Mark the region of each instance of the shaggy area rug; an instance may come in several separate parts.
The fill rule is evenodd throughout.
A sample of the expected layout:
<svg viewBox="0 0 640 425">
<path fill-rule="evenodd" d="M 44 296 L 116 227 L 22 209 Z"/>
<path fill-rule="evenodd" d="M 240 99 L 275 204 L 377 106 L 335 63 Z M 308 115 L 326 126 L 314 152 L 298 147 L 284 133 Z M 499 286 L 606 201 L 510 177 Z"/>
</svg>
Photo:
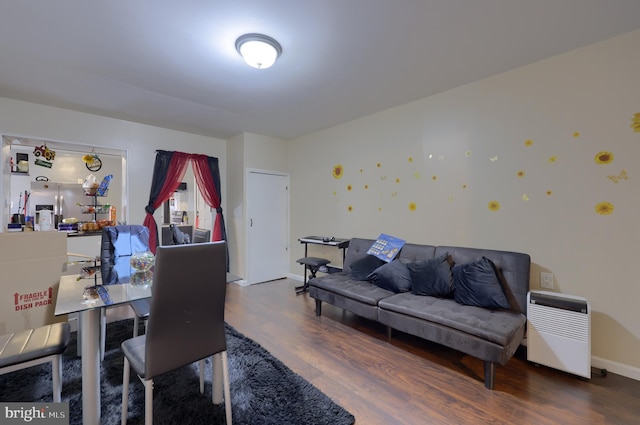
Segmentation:
<svg viewBox="0 0 640 425">
<path fill-rule="evenodd" d="M 256 425 L 303 425 L 351 425 L 356 421 L 353 416 L 308 382 L 292 371 L 258 344 L 227 325 L 227 338 L 233 424 Z M 211 362 L 208 358 L 207 363 L 205 394 L 200 394 L 197 364 L 190 365 L 157 378 L 154 382 L 154 424 L 224 424 L 224 405 L 216 406 L 211 403 Z M 119 424 L 121 411 L 123 356 L 119 346 L 122 341 L 131 337 L 132 319 L 108 324 L 105 358 L 101 370 L 102 425 Z M 51 402 L 51 366 L 47 364 L 0 376 L 0 402 L 22 401 Z M 81 377 L 81 359 L 76 356 L 76 334 L 72 333 L 70 344 L 64 355 L 63 364 L 63 402 L 69 402 L 70 424 L 82 424 Z M 130 387 L 128 424 L 144 424 L 144 389 L 138 378 L 132 374 Z"/>
</svg>

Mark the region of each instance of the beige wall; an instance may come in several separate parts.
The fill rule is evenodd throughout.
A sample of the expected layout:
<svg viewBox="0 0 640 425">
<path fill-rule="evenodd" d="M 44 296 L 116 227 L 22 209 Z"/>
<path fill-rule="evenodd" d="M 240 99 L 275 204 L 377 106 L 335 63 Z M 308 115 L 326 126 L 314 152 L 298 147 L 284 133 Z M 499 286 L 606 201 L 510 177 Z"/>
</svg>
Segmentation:
<svg viewBox="0 0 640 425">
<path fill-rule="evenodd" d="M 554 273 L 555 291 L 587 297 L 592 307 L 593 364 L 640 380 L 640 324 L 637 316 L 640 287 L 635 281 L 635 265 L 640 239 L 639 212 L 640 200 L 640 133 L 630 128 L 634 114 L 640 112 L 640 56 L 635 53 L 640 42 L 640 32 L 635 32 L 568 53 L 295 140 L 289 147 L 291 182 L 291 272 L 300 274 L 295 259 L 303 255 L 302 248 L 293 241 L 306 234 L 374 238 L 383 232 L 417 243 L 456 245 L 527 252 L 532 256 L 531 288 L 539 288 L 540 270 Z M 601 165 L 594 159 L 599 152 L 612 152 L 615 160 Z M 596 205 L 607 201 L 615 208 L 611 214 L 597 214 Z M 336 164 L 345 170 L 339 179 L 331 174 Z M 500 203 L 496 212 L 488 206 L 493 201 Z"/>
<path fill-rule="evenodd" d="M 127 223 L 141 223 L 144 219 L 144 208 L 148 202 L 156 150 L 179 150 L 183 152 L 205 154 L 219 158 L 221 176 L 226 176 L 226 141 L 187 133 L 181 132 L 57 108 L 0 98 L 0 133 L 33 138 L 98 146 L 126 150 L 128 154 L 128 194 Z M 7 182 L 9 158 L 3 149 L 2 167 L 3 183 L 0 187 L 0 199 L 4 199 Z M 226 179 L 222 178 L 222 206 L 226 205 Z M 155 218 L 160 223 L 160 211 L 156 211 Z"/>
<path fill-rule="evenodd" d="M 229 140 L 228 151 L 228 183 L 229 191 L 228 198 L 230 214 L 227 224 L 229 247 L 231 254 L 230 271 L 240 276 L 244 279 L 247 277 L 247 267 L 246 260 L 247 256 L 246 207 L 246 177 L 249 169 L 256 169 L 283 172 L 287 172 L 287 151 L 288 143 L 279 139 L 248 133 L 244 133 Z"/>
</svg>

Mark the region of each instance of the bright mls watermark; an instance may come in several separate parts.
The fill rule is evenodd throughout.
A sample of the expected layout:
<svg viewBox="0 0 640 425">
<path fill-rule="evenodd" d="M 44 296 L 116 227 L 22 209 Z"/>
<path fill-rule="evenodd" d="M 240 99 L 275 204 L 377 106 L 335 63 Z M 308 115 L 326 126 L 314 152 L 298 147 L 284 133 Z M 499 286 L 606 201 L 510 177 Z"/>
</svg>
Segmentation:
<svg viewBox="0 0 640 425">
<path fill-rule="evenodd" d="M 69 425 L 69 405 L 67 402 L 61 403 L 17 403 L 0 403 L 0 424 L 29 424 L 52 425 Z"/>
</svg>

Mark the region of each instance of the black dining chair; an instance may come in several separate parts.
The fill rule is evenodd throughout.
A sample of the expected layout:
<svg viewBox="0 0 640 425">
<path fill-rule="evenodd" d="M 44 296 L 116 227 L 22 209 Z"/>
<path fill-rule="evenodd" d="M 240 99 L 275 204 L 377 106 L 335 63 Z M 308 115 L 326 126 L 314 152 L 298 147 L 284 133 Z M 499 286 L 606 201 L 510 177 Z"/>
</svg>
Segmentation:
<svg viewBox="0 0 640 425">
<path fill-rule="evenodd" d="M 139 333 L 139 327 L 141 322 L 145 324 L 145 328 L 148 322 L 150 306 L 150 302 L 149 299 L 141 299 L 132 302 L 130 305 L 134 313 L 134 325 L 133 336 L 136 337 Z M 188 234 L 181 231 L 178 226 L 172 224 L 169 226 L 171 233 L 171 240 L 173 245 L 187 244 L 191 242 Z M 204 386 L 202 382 L 201 387 Z M 202 387 L 201 391 L 203 391 Z"/>
<path fill-rule="evenodd" d="M 102 229 L 100 255 L 102 280 L 103 284 L 117 283 L 119 278 L 130 276 L 131 272 L 130 261 L 131 255 L 143 251 L 149 251 L 149 229 L 142 225 L 119 225 L 117 226 L 107 226 Z M 134 314 L 134 326 L 133 335 L 137 336 L 140 321 L 148 319 L 148 306 L 146 310 L 144 300 L 140 300 L 141 306 L 137 308 L 137 302 L 130 304 Z M 104 347 L 106 335 L 106 310 L 103 307 L 101 317 L 101 358 L 104 358 Z"/>
<path fill-rule="evenodd" d="M 153 381 L 160 375 L 209 357 L 221 356 L 223 389 L 227 425 L 231 425 L 232 421 L 224 314 L 226 290 L 226 241 L 195 244 L 163 246 L 157 248 L 148 325 L 146 334 L 122 342 L 124 356 L 122 424 L 127 424 L 130 368 L 138 375 L 145 387 L 145 424 L 152 425 L 153 413 Z"/>
</svg>

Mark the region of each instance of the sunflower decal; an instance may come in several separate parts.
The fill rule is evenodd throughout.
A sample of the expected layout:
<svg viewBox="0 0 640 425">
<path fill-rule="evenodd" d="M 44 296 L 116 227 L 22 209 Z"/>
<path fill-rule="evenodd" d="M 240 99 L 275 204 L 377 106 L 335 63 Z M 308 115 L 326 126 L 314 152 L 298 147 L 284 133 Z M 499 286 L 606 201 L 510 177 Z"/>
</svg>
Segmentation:
<svg viewBox="0 0 640 425">
<path fill-rule="evenodd" d="M 342 165 L 340 164 L 338 164 L 333 167 L 333 169 L 332 174 L 335 179 L 339 179 L 343 177 L 344 171 L 344 169 Z"/>
<path fill-rule="evenodd" d="M 533 140 L 529 139 L 524 142 L 525 147 L 531 147 L 533 144 L 534 143 Z"/>
<path fill-rule="evenodd" d="M 409 210 L 412 211 L 416 211 L 417 207 L 416 203 L 414 202 L 410 202 L 408 206 Z"/>
<path fill-rule="evenodd" d="M 519 170 L 516 175 L 517 175 L 518 178 L 523 178 L 525 176 L 525 172 L 523 170 Z"/>
<path fill-rule="evenodd" d="M 640 112 L 636 113 L 635 113 L 632 119 L 632 123 L 630 126 L 633 130 L 635 132 L 640 132 Z"/>
<path fill-rule="evenodd" d="M 500 206 L 501 207 L 499 202 L 495 200 L 491 201 L 490 201 L 488 205 L 489 210 L 492 211 L 496 212 L 500 210 Z"/>
<path fill-rule="evenodd" d="M 608 202 L 599 202 L 595 207 L 596 212 L 601 215 L 608 215 L 612 214 L 614 209 L 614 205 Z"/>
<path fill-rule="evenodd" d="M 614 161 L 614 157 L 613 153 L 605 151 L 600 151 L 602 152 L 599 152 L 595 155 L 594 159 L 597 164 L 609 164 Z"/>
</svg>

